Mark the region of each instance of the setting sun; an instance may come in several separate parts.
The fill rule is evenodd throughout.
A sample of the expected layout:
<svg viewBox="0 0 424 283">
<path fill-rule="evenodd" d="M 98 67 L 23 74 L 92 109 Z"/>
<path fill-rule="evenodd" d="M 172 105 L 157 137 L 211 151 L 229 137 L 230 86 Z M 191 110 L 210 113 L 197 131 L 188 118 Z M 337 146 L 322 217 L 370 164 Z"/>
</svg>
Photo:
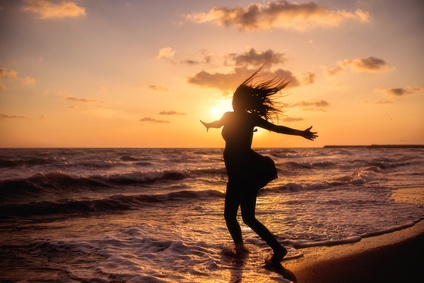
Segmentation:
<svg viewBox="0 0 424 283">
<path fill-rule="evenodd" d="M 211 119 L 220 119 L 225 112 L 231 111 L 233 110 L 231 105 L 232 101 L 231 97 L 226 99 L 221 99 L 216 102 L 216 105 L 211 106 L 210 111 Z"/>
</svg>

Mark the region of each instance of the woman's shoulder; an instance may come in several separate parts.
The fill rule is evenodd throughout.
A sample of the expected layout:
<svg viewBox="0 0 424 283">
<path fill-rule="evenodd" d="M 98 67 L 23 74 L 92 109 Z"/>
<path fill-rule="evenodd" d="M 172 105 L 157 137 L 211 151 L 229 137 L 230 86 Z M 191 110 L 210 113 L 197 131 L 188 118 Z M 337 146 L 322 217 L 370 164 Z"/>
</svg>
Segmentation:
<svg viewBox="0 0 424 283">
<path fill-rule="evenodd" d="M 225 112 L 222 117 L 222 119 L 226 119 L 232 117 L 235 113 L 231 111 L 227 111 L 229 112 Z"/>
<path fill-rule="evenodd" d="M 223 121 L 227 120 L 234 120 L 234 119 L 238 120 L 249 121 L 254 124 L 258 122 L 257 121 L 261 119 L 259 116 L 253 113 L 245 112 L 235 112 L 229 111 L 224 113 L 221 119 L 223 119 Z"/>
</svg>

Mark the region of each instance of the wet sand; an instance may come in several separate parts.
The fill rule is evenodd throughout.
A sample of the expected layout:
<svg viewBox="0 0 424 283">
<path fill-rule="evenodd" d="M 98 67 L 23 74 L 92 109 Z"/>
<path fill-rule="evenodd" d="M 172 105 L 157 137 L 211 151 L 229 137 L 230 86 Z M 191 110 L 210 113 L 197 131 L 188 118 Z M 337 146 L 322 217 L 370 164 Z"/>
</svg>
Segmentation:
<svg viewBox="0 0 424 283">
<path fill-rule="evenodd" d="M 293 260 L 283 261 L 283 266 L 295 275 L 298 283 L 329 283 L 338 282 L 342 283 L 359 282 L 424 282 L 424 220 L 413 226 L 402 230 L 378 236 L 366 238 L 357 243 L 328 247 L 317 247 L 302 249 L 304 256 L 301 258 Z"/>
</svg>

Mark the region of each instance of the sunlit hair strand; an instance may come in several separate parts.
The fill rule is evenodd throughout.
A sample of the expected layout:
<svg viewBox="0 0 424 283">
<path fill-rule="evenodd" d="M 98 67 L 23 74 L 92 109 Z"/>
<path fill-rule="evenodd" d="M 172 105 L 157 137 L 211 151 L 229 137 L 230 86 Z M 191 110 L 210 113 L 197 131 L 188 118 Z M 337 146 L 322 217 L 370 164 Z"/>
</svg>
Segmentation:
<svg viewBox="0 0 424 283">
<path fill-rule="evenodd" d="M 281 114 L 281 107 L 277 107 L 279 103 L 274 100 L 272 96 L 280 92 L 282 89 L 286 87 L 289 82 L 284 79 L 275 78 L 256 83 L 252 82 L 259 77 L 259 72 L 263 69 L 264 65 L 263 65 L 242 83 L 236 90 L 233 97 L 233 103 L 238 104 L 238 106 L 243 107 L 245 111 L 258 115 L 267 120 L 274 118 L 278 118 L 279 114 Z"/>
</svg>

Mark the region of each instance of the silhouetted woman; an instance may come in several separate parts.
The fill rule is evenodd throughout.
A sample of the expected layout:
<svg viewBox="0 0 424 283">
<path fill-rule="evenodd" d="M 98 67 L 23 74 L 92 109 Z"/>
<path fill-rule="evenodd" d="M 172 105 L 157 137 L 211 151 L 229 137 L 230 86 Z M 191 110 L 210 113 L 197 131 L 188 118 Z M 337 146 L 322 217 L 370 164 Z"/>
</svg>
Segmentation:
<svg viewBox="0 0 424 283">
<path fill-rule="evenodd" d="M 261 237 L 273 250 L 273 255 L 270 259 L 272 263 L 279 263 L 287 253 L 286 249 L 280 244 L 269 230 L 255 218 L 255 209 L 258 190 L 277 177 L 277 173 L 274 162 L 268 157 L 262 156 L 251 149 L 254 127 L 260 127 L 277 133 L 300 136 L 313 141 L 317 136 L 316 132 L 310 132 L 311 127 L 303 131 L 273 124 L 269 120 L 271 114 L 278 114 L 279 110 L 273 106 L 270 96 L 276 94 L 288 84 L 284 81 L 270 80 L 256 84 L 251 83 L 261 69 L 260 68 L 236 89 L 232 99 L 233 112 L 226 112 L 221 119 L 210 123 L 200 122 L 207 128 L 219 128 L 223 126 L 222 135 L 226 143 L 223 155 L 228 176 L 228 180 L 225 201 L 225 209 L 224 213 L 226 224 L 236 246 L 236 252 L 244 250 L 240 226 L 237 221 L 237 212 L 240 205 L 243 222 Z"/>
</svg>

